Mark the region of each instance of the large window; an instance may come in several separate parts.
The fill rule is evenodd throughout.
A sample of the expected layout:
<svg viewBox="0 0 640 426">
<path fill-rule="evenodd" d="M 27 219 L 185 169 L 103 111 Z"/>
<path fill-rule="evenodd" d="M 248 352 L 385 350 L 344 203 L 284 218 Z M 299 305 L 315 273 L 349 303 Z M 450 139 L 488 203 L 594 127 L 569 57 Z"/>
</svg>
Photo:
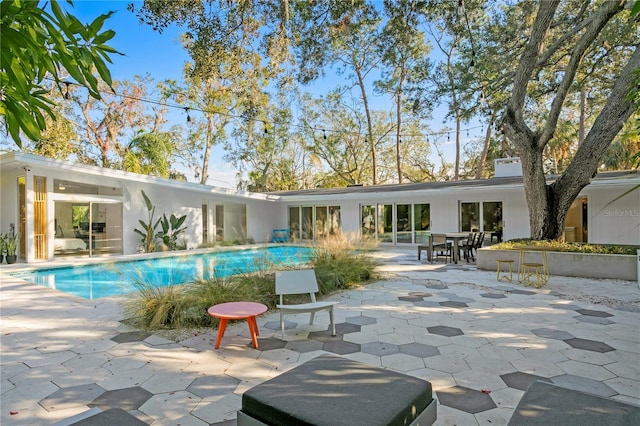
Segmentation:
<svg viewBox="0 0 640 426">
<path fill-rule="evenodd" d="M 314 240 L 313 219 L 313 207 L 305 207 L 307 206 L 301 208 L 301 239 L 306 240 Z"/>
<path fill-rule="evenodd" d="M 460 231 L 465 232 L 479 231 L 488 232 L 502 232 L 502 202 L 486 202 L 460 202 Z"/>
<path fill-rule="evenodd" d="M 341 233 L 341 211 L 340 206 L 328 206 L 329 218 L 329 235 L 335 235 Z"/>
<path fill-rule="evenodd" d="M 289 207 L 289 226 L 291 238 L 294 240 L 300 240 L 300 207 L 296 206 L 294 207 Z"/>
<path fill-rule="evenodd" d="M 292 239 L 319 240 L 341 232 L 341 221 L 340 206 L 289 206 L 289 226 L 290 234 Z"/>
<path fill-rule="evenodd" d="M 412 220 L 411 216 L 412 210 L 410 204 L 397 204 L 396 207 L 396 243 L 412 243 Z"/>
<path fill-rule="evenodd" d="M 361 229 L 363 238 L 366 237 L 376 238 L 382 242 L 388 242 L 404 244 L 409 244 L 413 243 L 418 244 L 427 243 L 429 238 L 431 226 L 430 215 L 430 204 L 378 204 L 376 205 L 361 205 Z"/>
<path fill-rule="evenodd" d="M 208 232 L 209 222 L 208 205 L 206 201 L 203 201 L 202 206 L 201 204 L 202 226 L 202 240 L 203 244 L 205 244 L 209 242 Z"/>
<path fill-rule="evenodd" d="M 362 237 L 367 237 L 376 238 L 376 205 L 362 205 L 361 208 Z"/>
<path fill-rule="evenodd" d="M 414 242 L 417 244 L 427 244 L 429 239 L 431 226 L 430 219 L 430 204 L 414 204 L 414 217 Z"/>
<path fill-rule="evenodd" d="M 464 202 L 460 204 L 460 231 L 465 232 L 475 232 L 480 230 L 480 209 L 479 207 L 480 203 L 476 202 L 470 203 Z"/>
<path fill-rule="evenodd" d="M 54 252 L 55 256 L 74 255 L 84 255 L 119 254 L 123 253 L 122 240 L 122 203 L 116 203 L 56 201 L 54 222 L 55 230 L 55 239 Z"/>
<path fill-rule="evenodd" d="M 388 204 L 386 205 L 378 205 L 378 239 L 382 242 L 393 242 L 393 205 Z"/>
<path fill-rule="evenodd" d="M 494 232 L 498 231 L 502 229 L 502 202 L 483 202 L 483 231 L 487 231 Z"/>
</svg>

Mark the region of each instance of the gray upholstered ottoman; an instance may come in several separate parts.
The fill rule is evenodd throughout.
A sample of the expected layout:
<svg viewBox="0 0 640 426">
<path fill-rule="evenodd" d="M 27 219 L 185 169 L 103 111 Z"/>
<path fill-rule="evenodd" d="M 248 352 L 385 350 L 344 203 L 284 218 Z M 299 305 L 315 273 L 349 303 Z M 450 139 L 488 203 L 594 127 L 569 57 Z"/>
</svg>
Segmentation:
<svg viewBox="0 0 640 426">
<path fill-rule="evenodd" d="M 603 397 L 561 387 L 548 383 L 537 381 L 528 387 L 509 421 L 508 426 L 546 426 L 551 425 L 574 426 L 635 426 L 640 425 L 640 407 Z"/>
<path fill-rule="evenodd" d="M 255 425 L 367 425 L 432 425 L 436 419 L 436 402 L 433 398 L 431 384 L 424 380 L 333 355 L 322 355 L 246 391 L 242 397 L 242 409 L 238 412 L 237 421 L 238 426 Z"/>
</svg>

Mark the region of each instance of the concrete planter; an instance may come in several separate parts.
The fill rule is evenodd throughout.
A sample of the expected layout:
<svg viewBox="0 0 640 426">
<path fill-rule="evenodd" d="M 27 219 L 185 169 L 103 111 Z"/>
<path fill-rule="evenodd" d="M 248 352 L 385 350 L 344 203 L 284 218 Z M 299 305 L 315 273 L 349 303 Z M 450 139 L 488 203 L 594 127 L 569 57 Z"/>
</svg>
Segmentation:
<svg viewBox="0 0 640 426">
<path fill-rule="evenodd" d="M 594 278 L 615 279 L 634 281 L 638 278 L 637 263 L 636 256 L 630 255 L 592 254 L 561 252 L 552 252 L 547 252 L 549 272 L 553 275 Z M 520 251 L 516 250 L 499 250 L 488 248 L 483 248 L 478 250 L 476 263 L 479 269 L 496 271 L 496 259 L 509 259 L 513 260 L 514 275 L 518 269 Z M 540 251 L 526 251 L 526 259 L 540 260 Z"/>
</svg>

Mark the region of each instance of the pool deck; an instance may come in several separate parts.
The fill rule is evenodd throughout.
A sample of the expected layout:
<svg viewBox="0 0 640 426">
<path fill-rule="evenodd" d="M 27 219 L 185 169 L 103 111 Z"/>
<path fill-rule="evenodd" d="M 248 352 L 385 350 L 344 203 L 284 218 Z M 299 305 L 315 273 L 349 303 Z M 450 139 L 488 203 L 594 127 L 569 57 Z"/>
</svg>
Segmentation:
<svg viewBox="0 0 640 426">
<path fill-rule="evenodd" d="M 329 336 L 327 313 L 317 314 L 315 326 L 308 326 L 308 315 L 287 316 L 286 341 L 280 339 L 278 313 L 271 312 L 259 317 L 259 350 L 251 346 L 246 322 L 229 325 L 219 350 L 213 350 L 216 329 L 176 342 L 122 325 L 118 297 L 88 301 L 4 276 L 0 279 L 1 355 L 0 425 L 48 425 L 79 415 L 93 407 L 103 410 L 119 407 L 152 425 L 234 425 L 243 391 L 321 354 L 331 353 L 429 380 L 438 400 L 437 425 L 506 425 L 527 386 L 537 379 L 640 406 L 640 290 L 637 282 L 589 279 L 554 276 L 540 290 L 497 280 L 495 272 L 481 271 L 463 261 L 458 265 L 418 261 L 416 249 L 385 249 L 375 255 L 381 259 L 383 280 L 334 295 L 337 337 Z"/>
</svg>

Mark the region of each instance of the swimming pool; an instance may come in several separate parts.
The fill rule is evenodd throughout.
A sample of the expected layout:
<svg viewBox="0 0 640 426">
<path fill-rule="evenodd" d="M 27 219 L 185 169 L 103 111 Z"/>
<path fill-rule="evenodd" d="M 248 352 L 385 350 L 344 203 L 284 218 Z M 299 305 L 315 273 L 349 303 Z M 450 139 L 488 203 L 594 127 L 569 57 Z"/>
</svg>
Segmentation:
<svg viewBox="0 0 640 426">
<path fill-rule="evenodd" d="M 272 247 L 186 255 L 131 261 L 112 262 L 82 266 L 44 269 L 9 274 L 20 279 L 87 299 L 93 299 L 130 293 L 137 290 L 135 283 L 139 282 L 161 286 L 180 284 L 216 277 L 223 277 L 241 273 L 260 270 L 263 265 L 271 263 L 284 266 L 306 263 L 313 252 L 312 248 L 299 246 L 278 246 Z"/>
</svg>

